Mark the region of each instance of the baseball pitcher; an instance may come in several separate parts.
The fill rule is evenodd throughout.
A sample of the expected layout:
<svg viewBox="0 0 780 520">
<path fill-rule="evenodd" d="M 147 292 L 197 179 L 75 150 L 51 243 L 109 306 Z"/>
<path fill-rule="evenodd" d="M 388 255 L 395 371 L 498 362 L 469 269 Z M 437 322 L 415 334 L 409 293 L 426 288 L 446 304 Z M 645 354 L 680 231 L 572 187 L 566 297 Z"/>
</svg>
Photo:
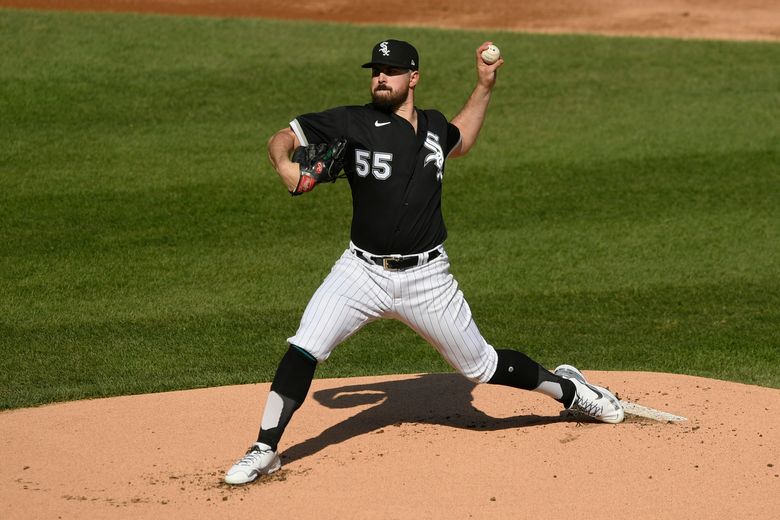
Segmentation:
<svg viewBox="0 0 780 520">
<path fill-rule="evenodd" d="M 278 446 L 288 422 L 307 396 L 317 365 L 325 361 L 339 344 L 375 319 L 395 319 L 407 325 L 433 346 L 454 369 L 473 382 L 502 385 L 540 392 L 560 402 L 565 407 L 607 423 L 620 423 L 625 415 L 619 401 L 607 389 L 588 383 L 578 369 L 565 364 L 550 372 L 519 351 L 495 348 L 482 336 L 457 281 L 450 272 L 450 262 L 444 244 L 448 234 L 441 211 L 441 196 L 448 160 L 468 153 L 478 137 L 496 83 L 497 71 L 505 62 L 491 42 L 485 42 L 475 53 L 478 81 L 461 111 L 450 120 L 437 110 L 417 108 L 413 98 L 422 78 L 418 51 L 406 41 L 387 39 L 374 45 L 369 63 L 371 102 L 361 106 L 344 106 L 296 116 L 287 127 L 274 134 L 268 144 L 268 158 L 288 191 L 294 195 L 305 194 L 324 182 L 335 182 L 342 170 L 352 192 L 353 210 L 350 242 L 308 304 L 295 334 L 288 339 L 289 347 L 279 365 L 266 400 L 257 441 L 225 475 L 228 484 L 245 484 L 281 468 Z"/>
</svg>

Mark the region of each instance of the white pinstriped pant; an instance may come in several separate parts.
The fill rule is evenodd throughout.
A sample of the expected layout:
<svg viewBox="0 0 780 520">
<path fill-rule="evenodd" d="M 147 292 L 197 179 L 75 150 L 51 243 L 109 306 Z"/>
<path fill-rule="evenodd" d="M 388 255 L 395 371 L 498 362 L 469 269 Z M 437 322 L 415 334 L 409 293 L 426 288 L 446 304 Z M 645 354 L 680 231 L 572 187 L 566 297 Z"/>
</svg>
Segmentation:
<svg viewBox="0 0 780 520">
<path fill-rule="evenodd" d="M 371 321 L 384 318 L 396 319 L 406 324 L 437 349 L 448 363 L 473 382 L 486 383 L 496 371 L 498 357 L 495 350 L 483 337 L 474 321 L 469 307 L 453 275 L 449 273 L 449 259 L 442 246 L 442 254 L 427 264 L 399 271 L 389 271 L 358 258 L 351 250 L 354 246 L 350 245 L 335 264 L 330 273 L 316 291 L 306 307 L 296 334 L 287 341 L 303 349 L 322 362 L 329 357 L 334 348 Z"/>
</svg>

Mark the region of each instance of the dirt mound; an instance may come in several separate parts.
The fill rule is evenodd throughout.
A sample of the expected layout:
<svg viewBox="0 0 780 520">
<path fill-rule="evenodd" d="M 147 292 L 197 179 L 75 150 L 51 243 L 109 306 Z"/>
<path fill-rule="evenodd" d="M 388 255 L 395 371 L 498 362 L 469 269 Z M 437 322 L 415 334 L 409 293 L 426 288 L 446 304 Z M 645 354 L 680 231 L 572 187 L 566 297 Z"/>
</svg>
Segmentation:
<svg viewBox="0 0 780 520">
<path fill-rule="evenodd" d="M 158 518 L 171 515 L 181 518 L 247 518 L 260 512 L 270 518 L 538 518 L 538 512 L 557 518 L 773 518 L 780 507 L 780 390 L 668 374 L 585 372 L 594 382 L 609 386 L 625 400 L 686 417 L 687 422 L 663 423 L 631 416 L 620 426 L 580 422 L 544 396 L 503 387 L 473 384 L 455 374 L 438 374 L 315 380 L 310 396 L 293 420 L 282 445 L 283 470 L 249 486 L 229 487 L 221 482 L 225 471 L 255 438 L 268 383 L 64 403 L 0 413 L 0 517 L 5 519 L 44 518 Z"/>
</svg>

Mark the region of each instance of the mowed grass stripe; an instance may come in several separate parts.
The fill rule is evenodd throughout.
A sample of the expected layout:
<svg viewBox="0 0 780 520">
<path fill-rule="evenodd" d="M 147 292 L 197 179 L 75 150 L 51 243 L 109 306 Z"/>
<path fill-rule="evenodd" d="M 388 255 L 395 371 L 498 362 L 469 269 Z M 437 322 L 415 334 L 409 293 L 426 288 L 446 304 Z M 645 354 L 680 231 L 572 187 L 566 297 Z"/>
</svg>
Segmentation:
<svg viewBox="0 0 780 520">
<path fill-rule="evenodd" d="M 780 251 L 778 84 L 775 71 L 780 49 L 776 44 L 512 34 L 226 19 L 0 11 L 0 140 L 0 407 L 8 408 L 68 399 L 269 380 L 309 298 L 348 241 L 351 204 L 346 182 L 291 200 L 266 163 L 265 140 L 297 114 L 367 101 L 367 78 L 360 65 L 377 39 L 397 36 L 414 42 L 421 51 L 423 80 L 418 91 L 419 106 L 434 106 L 453 117 L 474 85 L 472 50 L 487 38 L 497 41 L 507 58 L 479 144 L 468 157 L 449 163 L 443 204 L 450 235 L 447 245 L 457 275 L 483 333 L 497 347 L 519 347 L 549 366 L 568 361 L 587 369 L 658 370 L 702 375 L 778 387 Z M 381 321 L 349 340 L 316 373 L 320 377 L 450 370 L 430 347 L 400 324 Z"/>
</svg>

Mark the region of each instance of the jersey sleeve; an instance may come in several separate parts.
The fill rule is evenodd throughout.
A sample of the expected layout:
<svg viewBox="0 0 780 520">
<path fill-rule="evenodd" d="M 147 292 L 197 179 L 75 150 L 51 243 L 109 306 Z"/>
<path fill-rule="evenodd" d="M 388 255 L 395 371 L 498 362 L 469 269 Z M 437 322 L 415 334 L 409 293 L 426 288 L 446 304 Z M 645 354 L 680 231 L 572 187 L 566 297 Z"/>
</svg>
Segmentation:
<svg viewBox="0 0 780 520">
<path fill-rule="evenodd" d="M 346 135 L 346 112 L 345 107 L 338 107 L 321 112 L 304 114 L 297 117 L 290 122 L 290 127 L 293 131 L 300 142 L 303 146 L 325 142 L 329 142 L 335 138 Z"/>
<path fill-rule="evenodd" d="M 459 144 L 461 140 L 461 135 L 458 127 L 449 122 L 447 124 L 447 147 L 445 151 L 445 157 L 448 157 L 452 152 Z"/>
</svg>

